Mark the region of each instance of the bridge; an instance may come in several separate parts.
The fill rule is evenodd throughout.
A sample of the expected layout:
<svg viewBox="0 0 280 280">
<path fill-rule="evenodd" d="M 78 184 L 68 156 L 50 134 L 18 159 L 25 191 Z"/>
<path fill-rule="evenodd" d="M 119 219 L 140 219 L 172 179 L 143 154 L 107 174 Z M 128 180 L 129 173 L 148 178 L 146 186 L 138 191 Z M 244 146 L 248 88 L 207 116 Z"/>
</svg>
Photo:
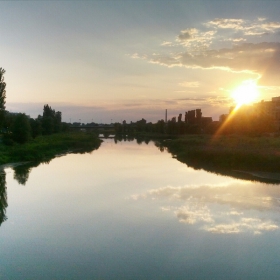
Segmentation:
<svg viewBox="0 0 280 280">
<path fill-rule="evenodd" d="M 83 125 L 71 125 L 70 128 L 77 129 L 114 129 L 114 126 L 112 125 L 97 125 L 93 126 Z"/>
</svg>

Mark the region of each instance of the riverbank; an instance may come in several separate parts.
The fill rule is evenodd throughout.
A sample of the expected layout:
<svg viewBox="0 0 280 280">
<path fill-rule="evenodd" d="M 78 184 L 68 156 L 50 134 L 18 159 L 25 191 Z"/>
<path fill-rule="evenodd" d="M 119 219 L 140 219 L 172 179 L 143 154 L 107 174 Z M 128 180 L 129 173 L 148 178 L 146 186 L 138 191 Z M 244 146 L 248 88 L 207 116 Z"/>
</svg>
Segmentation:
<svg viewBox="0 0 280 280">
<path fill-rule="evenodd" d="M 97 135 L 92 133 L 78 132 L 66 132 L 64 133 L 59 133 L 50 135 L 40 136 L 37 137 L 24 144 L 15 144 L 10 146 L 4 145 L 2 142 L 0 145 L 0 165 L 11 163 L 23 162 L 30 161 L 42 161 L 50 159 L 58 155 L 74 151 L 83 153 L 84 152 L 89 152 L 95 149 L 98 149 L 102 141 L 98 137 Z"/>
<path fill-rule="evenodd" d="M 187 136 L 183 136 L 176 139 L 171 139 L 160 142 L 161 148 L 164 147 L 176 158 L 180 161 L 185 163 L 188 165 L 197 169 L 204 169 L 213 172 L 220 173 L 216 170 L 221 170 L 221 172 L 228 170 L 261 171 L 266 172 L 280 172 L 280 137 L 261 136 L 257 137 L 251 137 L 236 135 L 225 135 L 214 138 L 210 135 L 189 135 Z"/>
</svg>

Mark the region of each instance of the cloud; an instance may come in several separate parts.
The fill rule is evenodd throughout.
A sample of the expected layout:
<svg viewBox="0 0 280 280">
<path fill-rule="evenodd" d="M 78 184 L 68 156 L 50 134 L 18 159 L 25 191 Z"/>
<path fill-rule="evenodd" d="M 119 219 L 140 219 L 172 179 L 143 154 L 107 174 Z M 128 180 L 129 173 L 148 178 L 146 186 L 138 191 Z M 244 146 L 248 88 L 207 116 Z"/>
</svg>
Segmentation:
<svg viewBox="0 0 280 280">
<path fill-rule="evenodd" d="M 240 37 L 238 38 L 232 38 L 226 39 L 226 41 L 239 42 L 245 42 L 247 39 Z"/>
<path fill-rule="evenodd" d="M 198 30 L 194 28 L 189 28 L 191 29 L 187 29 L 180 32 L 182 33 L 179 35 L 178 36 L 178 41 L 184 41 L 189 40 L 194 38 L 194 37 L 198 32 Z"/>
<path fill-rule="evenodd" d="M 209 232 L 213 233 L 222 234 L 228 234 L 246 232 L 251 232 L 255 234 L 260 234 L 266 231 L 272 231 L 276 230 L 280 227 L 273 222 L 269 220 L 267 221 L 262 221 L 261 219 L 251 218 L 243 218 L 238 221 L 227 224 L 219 224 L 212 226 L 205 226 L 204 229 Z"/>
<path fill-rule="evenodd" d="M 176 43 L 169 40 L 162 43 L 162 45 L 171 47 L 157 53 L 141 55 L 137 53 L 133 54 L 132 57 L 146 60 L 150 63 L 157 64 L 169 67 L 184 67 L 190 69 L 217 69 L 234 73 L 247 73 L 253 75 L 255 79 L 259 79 L 259 85 L 274 86 L 280 85 L 280 43 L 262 40 L 264 35 L 272 40 L 272 34 L 278 35 L 280 28 L 280 21 L 270 21 L 265 18 L 260 17 L 254 20 L 247 20 L 239 18 L 216 18 L 201 25 L 201 29 L 192 27 L 181 30 L 179 34 L 175 38 Z"/>
<path fill-rule="evenodd" d="M 210 209 L 206 206 L 200 207 L 196 207 L 184 206 L 175 211 L 175 214 L 179 220 L 179 222 L 191 224 L 194 224 L 200 222 L 211 223 L 215 222 L 214 221 L 210 212 Z"/>
<path fill-rule="evenodd" d="M 195 82 L 187 82 L 179 83 L 180 86 L 185 87 L 192 88 L 196 88 L 200 86 L 200 83 L 197 81 L 193 81 Z"/>
<path fill-rule="evenodd" d="M 214 30 L 207 31 L 203 32 L 198 30 L 194 28 L 188 28 L 190 29 L 182 30 L 180 33 L 177 37 L 176 40 L 180 44 L 185 47 L 190 48 L 195 51 L 199 51 L 207 49 L 210 45 L 216 31 Z"/>
<path fill-rule="evenodd" d="M 217 19 L 215 19 L 210 21 L 204 24 L 208 27 L 213 27 L 217 29 L 234 29 L 232 30 L 243 32 L 243 35 L 248 36 L 258 35 L 259 36 L 269 32 L 273 33 L 277 31 L 277 29 L 280 29 L 280 22 L 274 21 L 275 22 L 270 22 L 266 21 L 266 18 L 258 18 L 258 19 L 254 21 L 239 19 L 215 18 Z"/>
<path fill-rule="evenodd" d="M 173 46 L 173 43 L 168 41 L 164 41 L 161 45 L 162 46 Z"/>
<path fill-rule="evenodd" d="M 242 183 L 232 183 L 227 185 L 221 185 L 197 186 L 195 185 L 180 187 L 169 186 L 156 189 L 152 189 L 142 194 L 133 195 L 131 199 L 145 199 L 160 200 L 169 206 L 161 206 L 162 211 L 166 212 L 173 213 L 180 223 L 184 223 L 195 226 L 205 231 L 217 234 L 229 234 L 245 232 L 249 232 L 253 234 L 258 234 L 279 229 L 279 221 L 270 219 L 269 217 L 271 212 L 275 213 L 280 213 L 280 204 L 278 200 L 278 193 L 273 186 L 260 184 Z M 178 200 L 183 204 L 178 207 Z M 274 218 L 276 214 L 270 216 Z"/>
<path fill-rule="evenodd" d="M 231 19 L 219 18 L 215 18 L 215 19 L 208 22 L 204 25 L 211 26 L 212 26 L 216 28 L 231 29 L 243 29 L 243 25 L 245 21 L 242 19 Z"/>
<path fill-rule="evenodd" d="M 170 67 L 179 66 L 188 68 L 217 69 L 225 70 L 233 72 L 244 72 L 254 74 L 256 78 L 261 77 L 261 81 L 263 85 L 280 85 L 280 80 L 278 79 L 280 75 L 280 43 L 272 42 L 264 42 L 260 43 L 245 43 L 228 48 L 225 48 L 217 50 L 211 49 L 197 53 L 183 52 L 174 54 L 156 55 L 148 58 L 150 62 Z"/>
</svg>

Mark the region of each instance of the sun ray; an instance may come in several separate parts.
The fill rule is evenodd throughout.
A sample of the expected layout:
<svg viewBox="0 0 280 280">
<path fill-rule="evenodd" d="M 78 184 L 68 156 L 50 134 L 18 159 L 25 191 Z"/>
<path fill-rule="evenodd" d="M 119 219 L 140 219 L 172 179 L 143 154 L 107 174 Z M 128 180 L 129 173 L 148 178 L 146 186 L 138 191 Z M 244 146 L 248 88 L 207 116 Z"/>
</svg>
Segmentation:
<svg viewBox="0 0 280 280">
<path fill-rule="evenodd" d="M 256 81 L 252 80 L 246 80 L 232 92 L 231 96 L 234 100 L 236 103 L 237 108 L 245 104 L 249 104 L 255 101 L 256 101 L 259 96 L 258 85 L 257 87 Z"/>
<path fill-rule="evenodd" d="M 223 132 L 228 125 L 234 118 L 239 109 L 244 105 L 249 104 L 255 101 L 256 101 L 259 96 L 258 85 L 257 87 L 256 81 L 252 80 L 246 80 L 232 92 L 231 96 L 234 100 L 236 104 L 235 106 L 230 112 L 215 134 L 214 133 L 213 140 L 214 140 Z"/>
</svg>

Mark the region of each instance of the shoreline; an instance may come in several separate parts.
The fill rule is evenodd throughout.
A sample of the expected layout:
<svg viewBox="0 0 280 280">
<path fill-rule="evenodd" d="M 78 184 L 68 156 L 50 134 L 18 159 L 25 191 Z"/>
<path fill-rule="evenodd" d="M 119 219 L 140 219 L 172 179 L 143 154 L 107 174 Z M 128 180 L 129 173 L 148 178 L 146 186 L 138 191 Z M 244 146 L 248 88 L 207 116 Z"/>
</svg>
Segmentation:
<svg viewBox="0 0 280 280">
<path fill-rule="evenodd" d="M 270 137 L 266 136 L 256 137 L 252 137 L 236 135 L 232 135 L 222 136 L 214 140 L 210 135 L 189 135 L 166 141 L 158 141 L 157 144 L 158 148 L 167 150 L 176 159 L 196 169 L 203 169 L 207 171 L 223 174 L 228 174 L 234 172 L 241 171 L 253 177 L 264 178 L 273 180 L 280 180 L 280 137 Z M 279 179 L 276 174 L 273 179 L 272 173 L 275 174 L 279 173 Z"/>
<path fill-rule="evenodd" d="M 74 132 L 69 132 L 67 133 L 59 133 L 50 135 L 42 136 L 35 138 L 24 144 L 16 144 L 9 146 L 3 145 L 5 144 L 0 144 L 0 169 L 3 169 L 29 163 L 32 162 L 47 161 L 57 157 L 65 155 L 69 153 L 81 153 L 90 152 L 94 150 L 99 148 L 102 142 L 97 135 L 92 133 Z"/>
</svg>

